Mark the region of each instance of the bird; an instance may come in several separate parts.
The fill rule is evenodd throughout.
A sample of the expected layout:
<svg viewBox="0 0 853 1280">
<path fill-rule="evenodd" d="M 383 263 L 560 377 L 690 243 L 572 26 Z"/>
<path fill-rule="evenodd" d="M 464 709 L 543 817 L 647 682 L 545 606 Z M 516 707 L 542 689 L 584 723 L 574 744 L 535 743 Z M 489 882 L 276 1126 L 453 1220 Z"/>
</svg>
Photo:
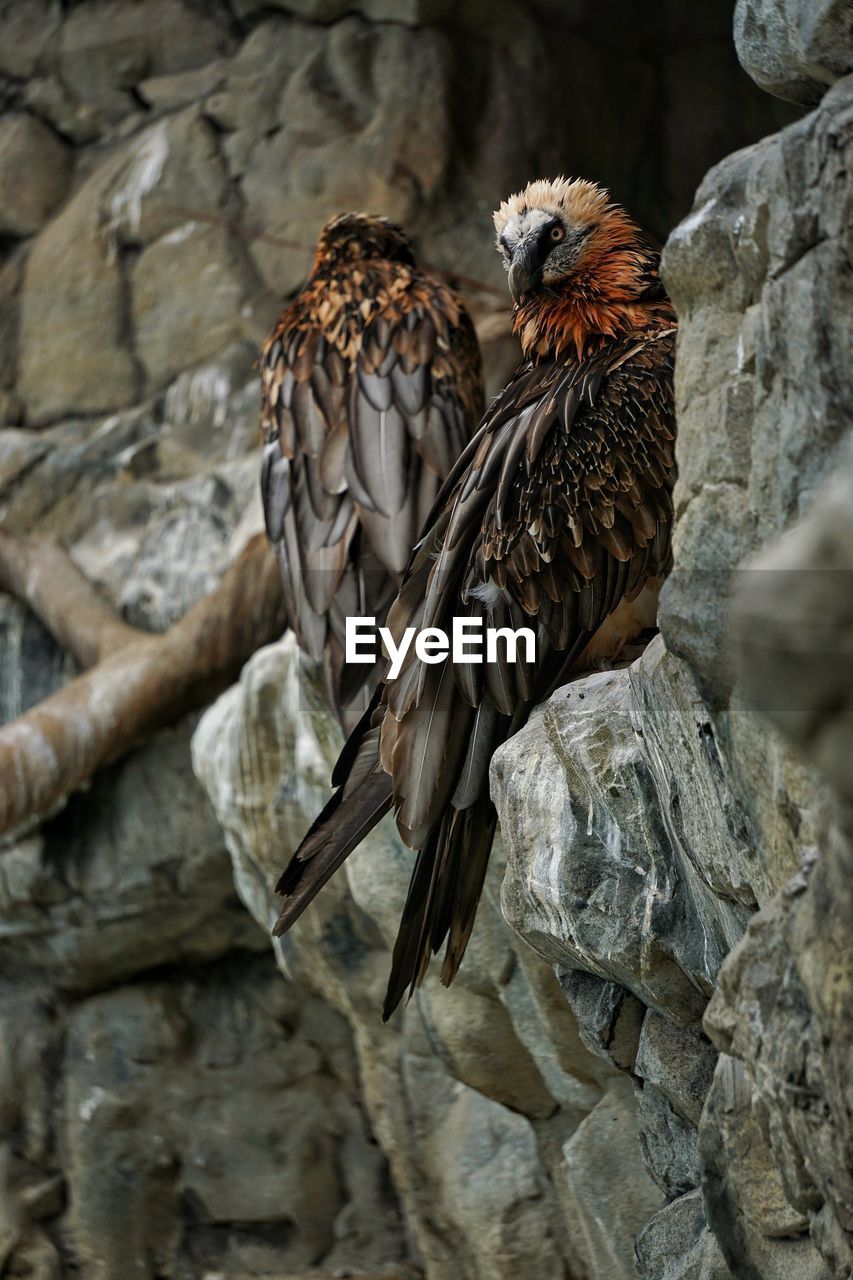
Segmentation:
<svg viewBox="0 0 853 1280">
<path fill-rule="evenodd" d="M 288 621 L 302 650 L 322 666 L 327 701 L 347 732 L 359 721 L 384 665 L 380 655 L 372 667 L 344 663 L 346 615 L 384 617 L 396 593 L 416 537 L 441 485 L 484 411 L 481 357 L 472 321 L 459 295 L 438 274 L 417 267 L 411 242 L 402 229 L 384 217 L 352 212 L 335 217 L 322 228 L 310 277 L 265 340 L 260 357 L 262 454 L 261 490 L 266 532 L 279 558 Z"/>
<path fill-rule="evenodd" d="M 410 648 L 398 678 L 380 683 L 366 714 L 344 747 L 332 777 L 335 792 L 297 849 L 276 887 L 286 898 L 274 933 L 284 933 L 352 850 L 392 807 L 402 841 L 416 854 L 392 961 L 382 1020 L 422 982 L 432 957 L 445 947 L 440 979 L 448 986 L 456 975 L 472 930 L 498 819 L 487 788 L 493 752 L 523 725 L 533 707 L 577 674 L 613 661 L 626 643 L 654 624 L 658 589 L 671 566 L 675 427 L 673 380 L 676 316 L 659 277 L 658 258 L 629 214 L 596 182 L 562 178 L 537 180 L 501 204 L 493 220 L 513 302 L 513 327 L 521 342 L 523 360 L 490 407 L 438 494 L 388 617 L 389 631 L 398 639 L 406 628 L 448 627 L 455 616 L 478 620 L 481 626 L 533 629 L 536 647 L 509 660 L 508 646 L 496 646 L 496 660 L 479 664 L 421 662 Z"/>
</svg>

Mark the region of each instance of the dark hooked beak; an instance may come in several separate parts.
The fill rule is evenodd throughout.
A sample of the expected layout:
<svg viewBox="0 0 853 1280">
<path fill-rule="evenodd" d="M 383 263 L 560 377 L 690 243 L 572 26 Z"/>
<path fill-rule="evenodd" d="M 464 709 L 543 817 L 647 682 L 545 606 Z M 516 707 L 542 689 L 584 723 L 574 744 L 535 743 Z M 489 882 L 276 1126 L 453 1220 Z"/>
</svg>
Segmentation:
<svg viewBox="0 0 853 1280">
<path fill-rule="evenodd" d="M 538 237 L 530 236 L 519 244 L 514 253 L 511 265 L 508 270 L 508 282 L 514 303 L 519 304 L 524 295 L 536 284 L 541 267 Z"/>
</svg>

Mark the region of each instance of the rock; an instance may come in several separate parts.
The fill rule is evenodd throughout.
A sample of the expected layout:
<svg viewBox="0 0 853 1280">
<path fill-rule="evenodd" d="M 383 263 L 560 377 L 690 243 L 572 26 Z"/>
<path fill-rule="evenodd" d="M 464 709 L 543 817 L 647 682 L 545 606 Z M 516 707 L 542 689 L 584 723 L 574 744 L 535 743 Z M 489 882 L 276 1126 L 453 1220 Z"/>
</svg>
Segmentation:
<svg viewBox="0 0 853 1280">
<path fill-rule="evenodd" d="M 734 1275 L 750 1277 L 847 1275 L 851 1267 L 849 1203 L 853 1199 L 837 1142 L 849 1142 L 849 1111 L 838 1094 L 851 1048 L 849 899 L 850 836 L 834 790 L 850 795 L 843 759 L 849 734 L 847 634 L 851 623 L 843 584 L 849 560 L 845 538 L 850 506 L 845 409 L 853 390 L 847 376 L 850 335 L 838 329 L 838 317 L 849 304 L 845 207 L 849 199 L 851 84 L 849 77 L 827 91 L 813 114 L 713 169 L 698 192 L 694 212 L 673 234 L 664 253 L 666 279 L 681 316 L 677 382 L 680 478 L 677 490 L 676 572 L 664 592 L 661 622 L 667 645 L 686 660 L 713 706 L 716 749 L 759 856 L 746 879 L 762 908 L 724 964 L 704 1022 L 722 1054 L 700 1122 L 700 1155 L 707 1220 Z M 833 5 L 787 6 L 784 49 L 770 28 L 763 48 L 747 48 L 770 11 L 742 1 L 737 15 L 741 55 L 789 96 L 817 96 L 849 63 L 850 42 L 834 42 L 835 70 L 817 50 L 833 23 Z M 806 768 L 784 735 L 819 769 Z M 654 1275 L 654 1236 L 644 1266 Z M 811 62 L 794 43 L 810 40 Z"/>
<path fill-rule="evenodd" d="M 21 281 L 23 276 L 24 256 L 22 252 L 10 254 L 7 260 L 0 269 L 0 387 L 10 388 L 14 385 L 17 374 L 19 306 Z M 4 423 L 5 419 L 0 419 L 0 424 Z"/>
<path fill-rule="evenodd" d="M 714 761 L 702 752 L 703 709 L 683 670 L 656 641 L 630 670 L 591 675 L 559 691 L 492 760 L 492 787 L 509 860 L 503 887 L 503 912 L 524 937 L 552 963 L 583 969 L 631 990 L 642 1002 L 684 1024 L 697 1021 L 714 984 L 717 968 L 746 923 L 746 911 L 733 899 L 745 828 L 739 815 L 735 824 L 717 822 L 713 838 L 720 842 L 712 856 L 707 848 L 707 812 L 737 811 Z M 658 735 L 663 725 L 679 725 L 677 739 L 683 757 L 661 755 Z M 649 705 L 655 705 L 655 735 L 643 715 Z M 686 707 L 693 722 L 692 731 L 683 728 L 679 713 Z"/>
<path fill-rule="evenodd" d="M 797 877 L 752 921 L 744 939 L 725 964 L 705 1021 L 708 1034 L 727 1056 L 718 1067 L 702 1128 L 712 1225 L 727 1256 L 749 1258 L 761 1276 L 781 1274 L 787 1263 L 783 1247 L 766 1245 L 765 1239 L 799 1233 L 799 1253 L 811 1260 L 812 1274 L 823 1275 L 827 1264 L 838 1275 L 853 1263 L 847 1223 L 853 1184 L 843 1151 L 850 1140 L 850 1114 L 843 1096 L 846 1067 L 853 1045 L 853 1010 L 850 996 L 853 961 L 849 924 L 853 908 L 850 874 L 853 858 L 848 836 L 837 829 L 807 873 Z M 761 1189 L 747 1195 L 742 1183 Z"/>
<path fill-rule="evenodd" d="M 164 733 L 113 771 L 97 779 L 88 798 L 74 797 L 65 812 L 34 836 L 4 852 L 0 866 L 0 952 L 5 970 L 48 975 L 56 971 L 61 987 L 85 991 L 182 958 L 199 960 L 220 956 L 235 947 L 258 951 L 266 940 L 234 900 L 232 884 L 216 826 L 187 768 L 188 727 Z M 118 847 L 134 850 L 126 863 L 117 858 Z M 181 802 L 165 805 L 163 797 L 174 791 Z"/>
<path fill-rule="evenodd" d="M 826 1280 L 826 1266 L 808 1236 L 808 1217 L 792 1208 L 753 1109 L 751 1091 L 740 1065 L 724 1055 L 720 1060 L 703 1128 L 702 1153 L 704 1172 L 704 1198 L 711 1226 L 729 1265 L 747 1280 L 772 1280 L 793 1274 L 808 1280 Z"/>
<path fill-rule="evenodd" d="M 415 31 L 394 23 L 371 27 L 359 18 L 349 17 L 335 24 L 326 42 L 298 66 L 284 86 L 277 109 L 277 131 L 256 142 L 243 181 L 243 190 L 257 217 L 283 239 L 305 240 L 307 227 L 312 229 L 304 252 L 255 240 L 251 253 L 267 285 L 278 294 L 290 292 L 303 278 L 316 232 L 328 218 L 349 207 L 379 210 L 402 224 L 410 223 L 417 202 L 435 196 L 448 164 L 447 84 L 450 72 L 447 39 L 430 27 Z"/>
<path fill-rule="evenodd" d="M 644 1083 L 636 1090 L 637 1108 L 638 1140 L 646 1170 L 669 1201 L 696 1188 L 700 1181 L 699 1137 L 696 1126 L 687 1121 L 676 1112 L 663 1092 L 650 1083 Z"/>
<path fill-rule="evenodd" d="M 269 6 L 259 0 L 235 0 L 234 10 L 245 16 L 268 7 L 276 7 L 310 22 L 328 24 L 353 13 L 360 14 L 374 22 L 397 22 L 412 26 L 422 26 L 439 20 L 445 16 L 449 8 L 447 0 L 353 0 L 272 0 Z"/>
<path fill-rule="evenodd" d="M 0 117 L 0 181 L 4 194 L 3 203 L 0 207 L 0 232 L 15 236 L 26 236 L 38 231 L 66 194 L 73 166 L 73 159 L 69 148 L 49 129 L 37 119 L 25 112 Z"/>
<path fill-rule="evenodd" d="M 656 1214 L 639 1234 L 637 1241 L 637 1262 L 641 1280 L 731 1280 L 731 1273 L 726 1266 L 713 1235 L 706 1229 L 700 1192 L 694 1191 L 667 1205 Z"/>
<path fill-rule="evenodd" d="M 57 59 L 60 77 L 79 99 L 93 105 L 109 120 L 117 120 L 127 113 L 132 103 L 130 92 L 138 83 L 155 75 L 183 71 L 206 63 L 229 49 L 230 37 L 226 26 L 176 0 L 158 0 L 156 5 L 139 6 L 130 0 L 95 0 L 73 10 L 62 24 Z"/>
<path fill-rule="evenodd" d="M 705 1100 L 712 1081 L 717 1056 L 712 1046 L 703 1034 L 684 1027 L 649 1011 L 646 1015 L 642 1025 L 635 1065 L 636 1074 L 663 1094 L 674 1110 L 693 1125 L 698 1125 Z"/>
<path fill-rule="evenodd" d="M 120 613 L 133 625 L 160 631 L 167 629 L 206 593 L 212 590 L 247 538 L 260 529 L 260 518 L 253 513 L 257 503 L 257 464 L 252 458 L 171 485 L 144 479 L 108 493 L 95 496 L 80 530 L 88 525 L 89 533 L 75 543 L 75 558 L 87 574 L 105 590 Z M 114 541 L 105 541 L 104 530 L 112 529 Z"/>
<path fill-rule="evenodd" d="M 131 404 L 140 389 L 139 372 L 126 338 L 124 288 L 120 272 L 104 241 L 91 236 L 92 224 L 98 217 L 93 198 L 101 189 L 98 175 L 84 186 L 37 238 L 27 262 L 22 293 L 18 390 L 26 406 L 27 422 L 38 426 L 72 413 L 104 413 Z"/>
<path fill-rule="evenodd" d="M 563 991 L 577 1019 L 581 1038 L 590 1051 L 610 1062 L 621 1071 L 633 1073 L 639 1045 L 639 1038 L 646 1010 L 642 1002 L 618 984 L 604 981 L 590 973 L 564 965 L 557 965 L 556 970 Z"/>
<path fill-rule="evenodd" d="M 472 1272 L 477 1258 L 487 1261 L 489 1276 L 499 1280 L 513 1280 L 534 1256 L 544 1276 L 559 1276 L 565 1269 L 565 1243 L 555 1232 L 556 1209 L 555 1192 L 541 1168 L 535 1130 L 523 1116 L 516 1115 L 474 1091 L 457 1086 L 448 1096 L 446 1080 L 438 1076 L 428 1057 L 417 1064 L 417 1087 L 412 1079 L 409 1092 L 416 1134 L 427 1143 L 424 1162 L 428 1185 L 434 1187 L 433 1211 L 442 1222 L 458 1265 Z"/>
<path fill-rule="evenodd" d="M 229 132 L 250 134 L 252 147 L 262 137 L 274 130 L 281 96 L 290 78 L 298 67 L 319 55 L 323 42 L 322 33 L 312 26 L 281 16 L 266 16 L 248 35 L 236 54 L 227 64 L 227 74 L 222 88 L 206 102 L 205 111 L 218 127 Z"/>
<path fill-rule="evenodd" d="M 4 595 L 0 599 L 0 724 L 4 724 L 20 715 L 31 706 L 48 696 L 77 673 L 76 665 L 69 655 L 58 647 L 41 624 L 19 603 Z"/>
<path fill-rule="evenodd" d="M 0 431 L 0 497 L 6 497 L 14 487 L 47 453 L 49 447 L 39 433 L 17 430 L 5 429 Z"/>
<path fill-rule="evenodd" d="M 210 94 L 223 83 L 227 63 L 223 60 L 216 60 L 192 70 L 156 76 L 139 83 L 138 92 L 148 105 L 158 111 L 169 110 L 189 104 Z"/>
<path fill-rule="evenodd" d="M 634 1068 L 636 1077 L 640 1145 L 647 1169 L 669 1200 L 683 1195 L 700 1185 L 700 1167 L 697 1125 L 712 1081 L 717 1054 L 702 1034 L 680 1026 L 649 1011 L 643 1022 Z"/>
<path fill-rule="evenodd" d="M 369 1114 L 388 1158 L 409 1224 L 431 1274 L 447 1280 L 462 1274 L 515 1275 L 534 1249 L 546 1275 L 558 1275 L 565 1264 L 598 1280 L 612 1275 L 610 1254 L 631 1258 L 636 1205 L 655 1192 L 642 1168 L 630 1085 L 613 1105 L 612 1122 L 625 1146 L 612 1171 L 585 1194 L 597 1213 L 605 1194 L 629 1207 L 609 1231 L 611 1246 L 603 1259 L 573 1204 L 574 1186 L 593 1182 L 594 1145 L 579 1138 L 570 1160 L 559 1152 L 598 1110 L 615 1072 L 590 1054 L 548 968 L 508 931 L 497 909 L 502 855 L 497 851 L 463 970 L 448 992 L 432 974 L 405 1013 L 378 1037 L 373 1030 L 412 860 L 385 822 L 355 853 L 280 945 L 280 961 L 287 972 L 343 1011 L 354 1028 Z M 213 800 L 232 855 L 237 890 L 258 921 L 267 928 L 277 913 L 270 886 L 324 797 L 340 734 L 323 707 L 317 679 L 290 636 L 257 654 L 244 669 L 240 686 L 227 692 L 202 719 L 193 744 L 194 767 Z"/>
<path fill-rule="evenodd" d="M 853 69 L 853 36 L 849 7 L 844 0 L 786 0 L 781 4 L 758 0 L 738 0 L 735 10 L 734 29 L 736 49 L 742 65 L 760 87 L 786 100 L 809 106 L 815 105 L 829 86 Z"/>
<path fill-rule="evenodd" d="M 36 116 L 49 123 L 60 136 L 75 144 L 85 144 L 95 141 L 103 132 L 105 124 L 96 109 L 89 104 L 79 101 L 61 80 L 53 75 L 28 79 L 23 89 L 22 104 Z"/>
<path fill-rule="evenodd" d="M 677 504 L 679 516 L 675 536 L 676 570 L 663 590 L 660 621 L 667 647 L 690 663 L 704 695 L 715 705 L 728 701 L 733 677 L 724 641 L 731 569 L 803 514 L 835 461 L 851 396 L 851 335 L 838 320 L 851 306 L 851 282 L 845 266 L 847 237 L 841 194 L 849 185 L 851 84 L 847 80 L 828 92 L 815 112 L 750 149 L 731 156 L 710 172 L 697 193 L 693 214 L 672 233 L 664 252 L 664 274 L 680 319 L 676 389 L 679 426 Z M 827 353 L 839 352 L 841 374 Z"/>
<path fill-rule="evenodd" d="M 635 1275 L 633 1241 L 638 1231 L 660 1207 L 660 1193 L 648 1177 L 641 1163 L 630 1083 L 620 1079 L 613 1082 L 604 1098 L 583 1122 L 563 1149 L 570 1195 L 570 1211 L 576 1231 L 587 1234 L 589 1252 L 595 1260 L 595 1274 L 603 1280 L 632 1280 Z"/>
<path fill-rule="evenodd" d="M 10 533 L 27 532 L 38 522 L 41 531 L 74 542 L 87 527 L 86 517 L 92 515 L 92 505 L 109 505 L 111 486 L 123 484 L 129 477 L 128 463 L 156 437 L 156 424 L 149 405 L 120 414 L 91 419 L 69 419 L 41 431 L 7 432 L 0 439 L 0 493 L 3 499 L 3 518 Z M 135 520 L 139 511 L 132 506 L 122 517 L 125 524 Z M 101 546 L 101 555 L 118 553 L 122 548 Z"/>
<path fill-rule="evenodd" d="M 422 1002 L 422 1011 L 426 1032 L 438 1056 L 451 1074 L 475 1091 L 530 1119 L 541 1119 L 553 1115 L 557 1106 L 534 1062 L 517 1043 L 508 1060 L 495 1057 L 496 1041 L 504 1046 L 516 1040 L 509 1013 L 495 996 L 485 996 L 463 987 L 452 1002 L 435 999 Z"/>
<path fill-rule="evenodd" d="M 193 344 L 195 361 L 204 359 L 248 329 L 256 331 L 252 312 L 242 313 L 258 289 L 251 271 L 222 224 L 188 221 L 188 216 L 219 204 L 224 194 L 225 176 L 211 128 L 192 107 L 144 131 L 122 147 L 84 183 L 72 201 L 38 238 L 27 264 L 22 295 L 20 390 L 27 405 L 28 421 L 38 424 L 69 414 L 106 412 L 126 406 L 138 397 L 145 372 L 155 381 L 169 380 L 192 360 L 193 353 L 183 348 L 179 359 L 176 332 Z M 131 269 L 124 249 L 158 239 L 145 262 L 145 279 Z M 184 304 L 166 323 L 157 308 L 163 294 Z M 132 335 L 131 321 L 139 326 L 139 335 Z M 137 340 L 144 370 L 134 349 Z"/>
<path fill-rule="evenodd" d="M 853 706 L 849 692 L 853 687 L 853 604 L 848 590 L 853 562 L 853 447 L 838 473 L 817 496 L 811 513 L 770 548 L 751 561 L 748 569 L 737 578 L 733 603 L 733 640 L 736 645 L 740 688 L 748 702 L 776 724 L 847 800 L 853 800 L 853 787 L 847 765 L 853 745 Z"/>
<path fill-rule="evenodd" d="M 232 250 L 228 233 L 224 228 L 189 221 L 155 241 L 142 252 L 131 273 L 132 316 L 136 334 L 136 349 L 150 388 L 159 388 L 176 377 L 183 367 L 203 362 L 243 336 L 242 309 L 253 289 L 253 278 Z"/>
<path fill-rule="evenodd" d="M 220 351 L 213 360 L 179 374 L 166 393 L 158 442 L 160 457 L 173 473 L 178 470 L 190 473 L 212 462 L 230 462 L 253 453 L 257 443 L 260 414 L 260 389 L 257 374 L 257 345 L 247 341 L 234 344 Z"/>
<path fill-rule="evenodd" d="M 3 0 L 0 4 L 0 71 L 7 75 L 21 79 L 32 76 L 40 59 L 56 35 L 62 20 L 62 8 L 60 0 L 36 0 L 23 4 L 16 0 Z"/>
<path fill-rule="evenodd" d="M 177 234 L 199 215 L 211 217 L 210 229 L 225 232 L 226 223 L 219 211 L 226 198 L 227 178 L 215 132 L 197 107 L 189 107 L 139 132 L 120 149 L 111 162 L 95 175 L 92 196 L 100 204 L 99 219 L 107 224 L 109 240 L 114 247 L 145 245 L 170 232 Z"/>
<path fill-rule="evenodd" d="M 138 984 L 90 997 L 69 1011 L 58 1138 L 66 1149 L 70 1211 L 65 1220 L 67 1243 L 92 1277 L 145 1275 L 153 1264 L 163 1273 L 257 1270 L 280 1273 L 324 1260 L 332 1271 L 346 1261 L 377 1264 L 400 1255 L 401 1245 L 381 1159 L 369 1139 L 359 1107 L 347 1095 L 355 1082 L 350 1069 L 348 1028 L 342 1019 L 281 983 L 269 958 L 226 963 L 199 978 Z M 353 1228 L 361 1214 L 373 1221 L 372 1240 L 366 1251 Z M 352 1205 L 353 1226 L 341 1221 L 341 1209 Z M 192 1205 L 190 1222 L 185 1226 L 185 1205 Z"/>
</svg>

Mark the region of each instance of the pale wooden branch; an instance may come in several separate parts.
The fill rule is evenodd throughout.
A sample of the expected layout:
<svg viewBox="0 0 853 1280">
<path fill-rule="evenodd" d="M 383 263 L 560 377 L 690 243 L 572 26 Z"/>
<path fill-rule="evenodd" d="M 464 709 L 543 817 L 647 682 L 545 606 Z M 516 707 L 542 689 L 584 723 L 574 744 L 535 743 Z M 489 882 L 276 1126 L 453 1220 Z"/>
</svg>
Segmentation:
<svg viewBox="0 0 853 1280">
<path fill-rule="evenodd" d="M 70 557 L 58 544 L 41 537 L 14 537 L 0 529 L 0 590 L 15 596 L 30 608 L 62 647 L 68 649 L 82 666 L 91 667 L 113 650 L 120 648 L 144 634 L 123 622 L 84 576 Z"/>
<path fill-rule="evenodd" d="M 285 621 L 278 566 L 263 534 L 253 539 L 219 584 L 166 633 L 153 636 L 122 623 L 61 549 L 47 540 L 0 535 L 0 586 L 30 606 L 60 643 L 69 648 L 83 665 L 95 664 L 86 672 L 0 730 L 0 837 L 55 811 L 75 789 L 154 731 L 199 706 L 231 681 L 254 650 L 279 636 Z"/>
</svg>

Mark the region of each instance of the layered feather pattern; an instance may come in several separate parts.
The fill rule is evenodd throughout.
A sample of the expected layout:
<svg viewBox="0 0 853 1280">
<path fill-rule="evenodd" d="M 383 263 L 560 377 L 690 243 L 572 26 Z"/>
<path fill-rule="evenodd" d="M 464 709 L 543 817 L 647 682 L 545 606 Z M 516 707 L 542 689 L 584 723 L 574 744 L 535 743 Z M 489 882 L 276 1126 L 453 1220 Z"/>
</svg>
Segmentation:
<svg viewBox="0 0 853 1280">
<path fill-rule="evenodd" d="M 635 258 L 645 257 L 619 324 L 616 306 L 609 306 L 606 329 L 588 328 L 578 355 L 576 316 L 567 339 L 530 352 L 455 463 L 433 504 L 387 621 L 397 638 L 409 627 L 437 626 L 450 633 L 454 617 L 478 618 L 490 627 L 532 629 L 537 641 L 533 660 L 519 644 L 515 663 L 499 641 L 495 661 L 478 666 L 421 663 L 410 648 L 397 680 L 380 683 L 367 714 L 346 746 L 335 773 L 336 795 L 307 836 L 281 881 L 287 901 L 279 928 L 286 928 L 376 815 L 393 805 L 401 837 L 417 854 L 393 958 L 384 1017 L 423 979 L 431 956 L 446 945 L 441 981 L 452 982 L 471 934 L 497 820 L 488 793 L 488 770 L 493 751 L 523 724 L 531 708 L 597 656 L 613 657 L 644 625 L 634 604 L 656 587 L 670 568 L 675 425 L 673 395 L 674 317 L 657 279 L 655 261 L 638 239 L 628 247 Z M 562 313 L 571 302 L 569 280 L 563 293 L 551 287 L 535 297 L 535 305 Z M 627 217 L 619 210 L 620 253 Z M 591 271 L 584 284 L 591 297 Z"/>
<path fill-rule="evenodd" d="M 265 439 L 261 483 L 267 534 L 278 550 L 290 624 L 305 652 L 325 666 L 328 697 L 348 730 L 358 721 L 383 666 L 344 669 L 344 626 L 347 615 L 360 614 L 384 620 L 418 533 L 443 481 L 482 412 L 483 398 L 479 350 L 471 321 L 458 296 L 437 275 L 417 269 L 405 234 L 384 219 L 353 214 L 340 217 L 323 229 L 311 278 L 265 342 L 261 359 L 262 423 Z"/>
</svg>

